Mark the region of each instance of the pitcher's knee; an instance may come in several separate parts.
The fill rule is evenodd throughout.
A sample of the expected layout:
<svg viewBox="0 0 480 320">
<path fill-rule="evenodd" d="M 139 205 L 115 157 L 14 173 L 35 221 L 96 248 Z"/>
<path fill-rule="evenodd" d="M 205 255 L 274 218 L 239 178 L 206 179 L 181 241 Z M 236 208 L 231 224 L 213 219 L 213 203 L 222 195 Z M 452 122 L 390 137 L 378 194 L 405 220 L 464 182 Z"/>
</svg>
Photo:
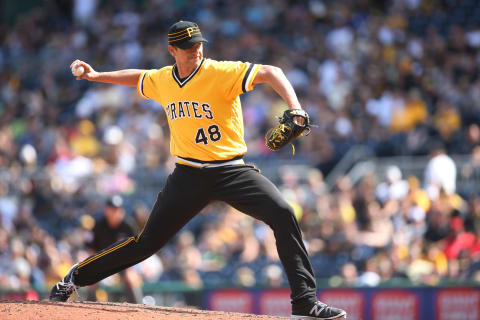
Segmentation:
<svg viewBox="0 0 480 320">
<path fill-rule="evenodd" d="M 289 225 L 294 224 L 296 223 L 296 219 L 294 211 L 292 207 L 288 205 L 283 207 L 278 207 L 276 211 L 275 212 L 274 219 L 272 219 L 272 223 L 270 224 L 273 229 L 285 227 Z"/>
<path fill-rule="evenodd" d="M 140 238 L 136 238 L 136 243 L 139 256 L 150 256 L 157 252 L 160 248 L 156 243 L 155 241 L 150 240 L 143 237 L 138 237 Z"/>
</svg>

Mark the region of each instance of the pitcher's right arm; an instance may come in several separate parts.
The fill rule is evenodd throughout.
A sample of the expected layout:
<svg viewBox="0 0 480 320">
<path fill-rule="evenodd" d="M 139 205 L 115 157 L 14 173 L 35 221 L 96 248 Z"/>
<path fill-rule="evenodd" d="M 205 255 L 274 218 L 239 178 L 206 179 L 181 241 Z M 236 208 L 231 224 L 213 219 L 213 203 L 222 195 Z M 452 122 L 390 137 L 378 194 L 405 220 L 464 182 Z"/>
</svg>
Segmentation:
<svg viewBox="0 0 480 320">
<path fill-rule="evenodd" d="M 96 82 L 116 84 L 132 87 L 136 87 L 138 82 L 139 77 L 144 70 L 140 69 L 125 69 L 116 71 L 106 72 L 98 72 L 93 69 L 89 64 L 83 61 L 77 59 L 69 66 L 72 70 L 74 67 L 83 66 L 85 71 L 81 76 L 76 77 L 77 80 L 86 80 Z"/>
</svg>

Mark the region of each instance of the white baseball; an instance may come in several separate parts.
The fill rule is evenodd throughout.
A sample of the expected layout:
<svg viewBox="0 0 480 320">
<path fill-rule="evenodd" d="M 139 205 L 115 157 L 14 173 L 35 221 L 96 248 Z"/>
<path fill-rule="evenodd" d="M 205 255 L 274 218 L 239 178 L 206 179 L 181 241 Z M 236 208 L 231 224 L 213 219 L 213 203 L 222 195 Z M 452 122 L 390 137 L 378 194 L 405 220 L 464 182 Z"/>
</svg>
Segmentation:
<svg viewBox="0 0 480 320">
<path fill-rule="evenodd" d="M 72 74 L 77 77 L 82 75 L 84 72 L 85 71 L 83 66 L 74 66 L 72 69 Z"/>
</svg>

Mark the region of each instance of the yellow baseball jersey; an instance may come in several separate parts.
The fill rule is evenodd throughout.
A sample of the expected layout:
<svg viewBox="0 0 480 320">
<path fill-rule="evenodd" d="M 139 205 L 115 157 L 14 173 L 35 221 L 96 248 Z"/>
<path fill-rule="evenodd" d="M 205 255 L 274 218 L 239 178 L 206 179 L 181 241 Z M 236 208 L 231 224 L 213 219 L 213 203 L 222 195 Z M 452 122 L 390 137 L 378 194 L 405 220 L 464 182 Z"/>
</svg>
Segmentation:
<svg viewBox="0 0 480 320">
<path fill-rule="evenodd" d="M 137 89 L 140 96 L 146 99 L 152 99 L 161 104 L 165 111 L 167 116 L 171 134 L 170 147 L 171 154 L 178 157 L 203 161 L 216 161 L 233 159 L 246 153 L 247 149 L 244 139 L 244 130 L 243 119 L 239 95 L 253 89 L 252 82 L 261 66 L 249 63 L 203 59 L 199 66 L 185 79 L 180 79 L 175 65 L 153 70 L 144 71 L 139 78 Z"/>
</svg>

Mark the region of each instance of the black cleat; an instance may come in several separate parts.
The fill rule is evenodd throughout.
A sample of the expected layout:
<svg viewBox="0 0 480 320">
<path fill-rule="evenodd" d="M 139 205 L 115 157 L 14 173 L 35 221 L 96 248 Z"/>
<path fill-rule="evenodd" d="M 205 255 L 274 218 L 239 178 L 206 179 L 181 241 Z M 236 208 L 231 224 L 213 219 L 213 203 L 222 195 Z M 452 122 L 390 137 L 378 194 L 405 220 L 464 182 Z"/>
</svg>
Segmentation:
<svg viewBox="0 0 480 320">
<path fill-rule="evenodd" d="M 70 270 L 66 276 L 60 281 L 55 284 L 51 290 L 49 298 L 50 301 L 66 302 L 74 291 L 75 293 L 79 287 L 74 284 L 73 279 L 73 274 L 78 264 L 75 264 Z"/>
<path fill-rule="evenodd" d="M 317 301 L 313 304 L 306 305 L 303 309 L 296 310 L 292 312 L 291 319 L 312 320 L 318 320 L 322 319 L 325 320 L 342 319 L 346 319 L 346 311 L 337 308 L 331 307 L 326 304 L 319 301 Z"/>
</svg>

